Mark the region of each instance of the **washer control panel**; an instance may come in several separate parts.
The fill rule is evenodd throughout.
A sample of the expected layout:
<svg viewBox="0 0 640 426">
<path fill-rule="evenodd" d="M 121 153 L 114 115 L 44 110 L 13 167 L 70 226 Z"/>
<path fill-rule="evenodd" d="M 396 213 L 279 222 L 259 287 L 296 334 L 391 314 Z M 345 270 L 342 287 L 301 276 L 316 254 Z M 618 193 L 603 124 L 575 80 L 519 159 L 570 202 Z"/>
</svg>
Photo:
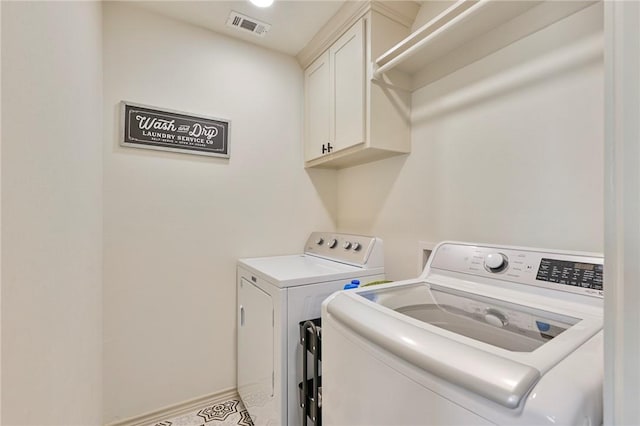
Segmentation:
<svg viewBox="0 0 640 426">
<path fill-rule="evenodd" d="M 499 247 L 472 245 L 463 243 L 443 243 L 437 247 L 432 256 L 430 267 L 450 271 L 494 278 L 517 283 L 531 285 L 599 297 L 603 297 L 603 257 L 562 252 L 544 252 L 531 249 L 512 247 Z"/>
<path fill-rule="evenodd" d="M 542 258 L 537 272 L 536 279 L 553 283 L 603 290 L 603 265 L 546 258 Z"/>
</svg>

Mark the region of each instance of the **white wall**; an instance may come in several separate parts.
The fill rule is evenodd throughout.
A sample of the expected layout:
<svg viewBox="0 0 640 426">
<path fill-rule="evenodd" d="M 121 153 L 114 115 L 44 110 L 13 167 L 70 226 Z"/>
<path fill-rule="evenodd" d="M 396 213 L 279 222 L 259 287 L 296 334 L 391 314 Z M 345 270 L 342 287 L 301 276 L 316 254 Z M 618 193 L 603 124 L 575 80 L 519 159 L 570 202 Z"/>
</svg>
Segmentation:
<svg viewBox="0 0 640 426">
<path fill-rule="evenodd" d="M 392 279 L 409 278 L 418 275 L 418 241 L 437 242 L 445 239 L 601 252 L 603 248 L 603 110 L 602 5 L 597 5 L 451 74 L 415 92 L 412 101 L 412 151 L 410 155 L 342 170 L 339 175 L 339 199 L 338 226 L 340 230 L 378 235 L 385 240 L 387 274 Z"/>
<path fill-rule="evenodd" d="M 335 228 L 331 215 L 335 214 L 335 174 L 324 171 L 304 172 L 302 153 L 302 72 L 294 59 L 153 14 L 122 3 L 104 3 L 104 218 L 105 258 L 104 295 L 104 337 L 105 423 L 132 416 L 202 395 L 235 387 L 235 299 L 235 264 L 236 258 L 300 252 L 309 231 Z M 122 100 L 231 119 L 231 160 L 120 147 L 118 104 Z"/>
<path fill-rule="evenodd" d="M 0 321 L 2 317 L 2 237 L 1 239 L 2 231 L 2 137 L 0 137 Z M 2 328 L 0 323 L 0 424 L 2 420 Z M 2 134 L 2 117 L 0 112 L 0 136 Z M 0 82 L 2 78 L 1 55 L 0 56 Z M 0 2 L 0 25 L 2 18 L 2 5 Z M 2 32 L 0 29 L 0 47 L 2 42 Z M 0 99 L 2 99 L 2 89 L 0 84 Z M 1 105 L 0 110 L 1 112 Z"/>
<path fill-rule="evenodd" d="M 605 119 L 605 219 L 605 275 L 607 279 L 605 290 L 605 311 L 604 334 L 605 341 L 604 396 L 604 425 L 640 425 L 640 406 L 638 399 L 638 390 L 640 386 L 640 310 L 640 287 L 637 283 L 640 279 L 640 225 L 640 133 L 640 79 L 640 4 L 636 2 L 605 2 L 605 34 L 606 38 L 605 73 L 606 114 Z"/>
<path fill-rule="evenodd" d="M 101 8 L 100 3 L 2 2 L 2 357 L 2 425 L 101 425 L 101 354 L 102 200 L 101 183 L 102 165 Z"/>
<path fill-rule="evenodd" d="M 2 137 L 0 137 L 0 321 L 2 318 L 2 236 L 2 163 Z M 2 423 L 2 324 L 0 324 L 0 423 Z M 2 59 L 0 54 L 0 83 L 2 80 Z M 2 114 L 0 114 L 0 135 L 2 135 Z M 0 26 L 2 22 L 2 5 L 0 2 Z M 2 99 L 2 84 L 0 84 L 0 99 Z M 2 31 L 0 31 L 0 47 L 2 44 Z M 0 111 L 2 111 L 1 105 L 0 107 Z"/>
</svg>

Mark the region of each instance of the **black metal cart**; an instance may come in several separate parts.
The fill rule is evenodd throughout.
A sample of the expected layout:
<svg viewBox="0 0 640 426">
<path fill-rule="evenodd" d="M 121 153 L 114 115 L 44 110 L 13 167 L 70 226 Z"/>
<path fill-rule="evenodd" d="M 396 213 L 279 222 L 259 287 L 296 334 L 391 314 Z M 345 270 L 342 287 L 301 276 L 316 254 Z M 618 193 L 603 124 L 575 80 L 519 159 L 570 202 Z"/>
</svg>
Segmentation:
<svg viewBox="0 0 640 426">
<path fill-rule="evenodd" d="M 299 383 L 299 397 L 300 405 L 303 411 L 303 420 L 302 425 L 305 426 L 310 419 L 312 425 L 321 426 L 321 418 L 322 394 L 320 365 L 321 357 L 321 319 L 317 318 L 310 320 L 299 322 L 300 330 L 300 343 L 303 349 L 301 353 L 303 371 L 302 382 Z M 309 358 L 312 359 L 311 374 L 309 371 Z"/>
</svg>

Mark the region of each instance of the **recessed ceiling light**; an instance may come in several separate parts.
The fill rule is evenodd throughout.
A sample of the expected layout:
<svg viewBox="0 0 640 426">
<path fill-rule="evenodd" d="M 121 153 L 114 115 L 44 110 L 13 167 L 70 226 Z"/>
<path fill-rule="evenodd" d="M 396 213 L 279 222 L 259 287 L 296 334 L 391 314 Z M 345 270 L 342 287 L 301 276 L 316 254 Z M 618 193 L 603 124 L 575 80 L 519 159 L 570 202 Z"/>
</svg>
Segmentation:
<svg viewBox="0 0 640 426">
<path fill-rule="evenodd" d="M 273 4 L 274 0 L 250 0 L 251 3 L 258 7 L 264 8 L 267 7 L 271 6 Z"/>
</svg>

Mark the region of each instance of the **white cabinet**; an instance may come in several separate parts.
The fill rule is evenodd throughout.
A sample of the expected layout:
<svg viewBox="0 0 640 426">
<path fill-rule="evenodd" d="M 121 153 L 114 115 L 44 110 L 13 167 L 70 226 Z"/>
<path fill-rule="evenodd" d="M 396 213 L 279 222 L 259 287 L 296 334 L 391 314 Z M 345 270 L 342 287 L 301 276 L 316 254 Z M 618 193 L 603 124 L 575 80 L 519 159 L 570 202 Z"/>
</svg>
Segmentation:
<svg viewBox="0 0 640 426">
<path fill-rule="evenodd" d="M 365 111 L 364 98 L 365 70 L 364 21 L 359 21 L 339 39 L 310 66 L 305 70 L 305 122 L 306 126 L 305 159 L 308 162 L 323 156 L 364 142 L 365 135 L 364 122 Z"/>
<path fill-rule="evenodd" d="M 329 52 L 327 51 L 312 64 L 305 72 L 305 138 L 306 142 L 304 147 L 305 161 L 309 161 L 319 157 L 332 148 L 330 133 L 330 85 Z"/>
<path fill-rule="evenodd" d="M 333 150 L 337 151 L 364 142 L 365 136 L 364 126 L 365 106 L 365 96 L 364 92 L 365 72 L 364 19 L 357 23 L 329 48 L 330 72 L 330 104 L 332 108 L 331 121 L 331 135 L 334 142 Z"/>
<path fill-rule="evenodd" d="M 409 34 L 409 27 L 374 10 L 365 11 L 326 48 L 316 54 L 316 59 L 305 68 L 305 129 L 304 150 L 306 167 L 320 167 L 340 168 L 410 152 L 409 94 L 392 90 L 371 81 L 371 64 L 373 59 Z"/>
<path fill-rule="evenodd" d="M 306 125 L 305 158 L 307 162 L 357 144 L 364 143 L 365 134 L 364 127 L 364 87 L 365 71 L 364 20 L 360 20 L 344 34 L 305 71 L 305 121 Z"/>
</svg>

